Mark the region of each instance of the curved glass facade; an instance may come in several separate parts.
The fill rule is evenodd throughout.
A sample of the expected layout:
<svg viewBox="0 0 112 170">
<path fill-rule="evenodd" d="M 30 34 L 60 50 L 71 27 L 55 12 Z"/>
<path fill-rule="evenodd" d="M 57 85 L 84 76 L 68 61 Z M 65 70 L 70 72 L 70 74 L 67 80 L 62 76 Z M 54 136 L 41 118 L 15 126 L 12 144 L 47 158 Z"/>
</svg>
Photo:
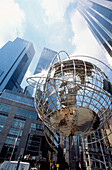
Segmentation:
<svg viewBox="0 0 112 170">
<path fill-rule="evenodd" d="M 78 7 L 79 12 L 80 12 L 86 21 L 89 26 L 90 29 L 93 34 L 100 44 L 101 44 L 111 57 L 112 57 L 112 3 L 108 1 L 104 0 L 96 0 L 98 1 L 92 0 L 79 0 Z"/>
</svg>

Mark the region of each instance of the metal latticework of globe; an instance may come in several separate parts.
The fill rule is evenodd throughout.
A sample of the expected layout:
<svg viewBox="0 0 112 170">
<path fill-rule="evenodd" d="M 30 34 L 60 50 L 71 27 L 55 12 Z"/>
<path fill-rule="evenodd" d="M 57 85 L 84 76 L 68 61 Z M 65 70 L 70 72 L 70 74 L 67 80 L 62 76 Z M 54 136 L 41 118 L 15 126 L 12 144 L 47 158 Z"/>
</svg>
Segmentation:
<svg viewBox="0 0 112 170">
<path fill-rule="evenodd" d="M 109 80 L 105 73 L 93 63 L 88 61 L 82 60 L 83 56 L 76 57 L 69 57 L 69 56 L 65 59 L 61 60 L 58 53 L 54 60 L 59 57 L 59 59 L 56 63 L 52 62 L 48 71 L 46 75 L 38 75 L 28 79 L 36 85 L 35 90 L 35 106 L 37 111 L 45 126 L 53 132 L 57 133 L 61 136 L 67 137 L 72 136 L 80 132 L 85 135 L 87 135 L 95 131 L 103 125 L 111 116 L 111 96 L 108 92 L 103 89 L 104 84 L 104 80 Z M 81 57 L 81 61 L 79 58 Z"/>
</svg>

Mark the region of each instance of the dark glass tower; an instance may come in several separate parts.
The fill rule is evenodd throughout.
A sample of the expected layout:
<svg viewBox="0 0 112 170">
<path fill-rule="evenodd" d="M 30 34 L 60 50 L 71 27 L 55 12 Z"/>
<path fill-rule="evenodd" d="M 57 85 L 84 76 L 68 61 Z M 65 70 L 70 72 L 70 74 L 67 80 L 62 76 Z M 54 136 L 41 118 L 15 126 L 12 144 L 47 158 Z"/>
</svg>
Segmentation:
<svg viewBox="0 0 112 170">
<path fill-rule="evenodd" d="M 0 86 L 0 92 L 1 92 L 5 89 L 14 90 L 12 91 L 20 92 L 21 90 L 21 89 L 20 85 L 31 61 L 35 53 L 35 51 L 32 43 L 29 42 L 19 38 L 17 38 L 12 42 L 10 41 L 5 44 L 0 50 Z"/>
<path fill-rule="evenodd" d="M 91 31 L 100 44 L 100 45 L 104 47 L 104 48 L 112 58 L 112 3 L 111 1 L 103 0 L 79 0 L 78 5 L 78 9 L 79 11 L 85 19 L 87 23 L 88 24 Z"/>
</svg>

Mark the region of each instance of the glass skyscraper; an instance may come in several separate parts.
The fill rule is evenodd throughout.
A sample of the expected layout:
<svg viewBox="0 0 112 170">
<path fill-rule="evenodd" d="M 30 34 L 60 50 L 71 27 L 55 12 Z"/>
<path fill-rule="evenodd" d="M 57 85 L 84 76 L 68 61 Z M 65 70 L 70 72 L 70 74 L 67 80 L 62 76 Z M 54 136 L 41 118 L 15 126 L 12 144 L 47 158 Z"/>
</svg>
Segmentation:
<svg viewBox="0 0 112 170">
<path fill-rule="evenodd" d="M 51 150 L 45 140 L 42 123 L 38 116 L 34 106 L 34 98 L 24 94 L 25 92 L 20 93 L 22 89 L 21 88 L 20 84 L 35 53 L 32 43 L 18 38 L 13 42 L 8 42 L 5 46 L 0 49 L 0 92 L 2 92 L 0 95 L 0 164 L 5 160 L 18 160 L 18 157 L 21 157 L 21 161 L 29 161 L 31 166 L 32 166 L 39 161 L 44 162 L 46 167 L 48 163 L 48 153 L 52 156 Z M 50 131 L 48 135 L 50 142 L 56 138 Z M 45 68 L 45 65 L 49 66 L 44 57 L 41 64 L 45 63 L 41 66 Z M 45 55 L 48 59 L 49 61 L 49 56 Z"/>
<path fill-rule="evenodd" d="M 91 31 L 99 43 L 103 48 L 109 55 L 111 58 L 112 56 L 112 1 L 110 0 L 78 0 L 78 10 L 84 18 L 86 21 Z M 108 134 L 111 130 L 112 123 L 108 122 L 108 127 L 107 125 L 98 130 L 87 137 L 87 144 L 85 141 L 85 157 L 86 167 L 88 167 L 88 169 L 111 169 L 112 165 L 112 148 L 111 143 L 112 135 L 110 135 L 106 138 L 104 140 L 100 140 L 105 136 L 108 135 Z M 97 142 L 94 142 L 98 140 L 96 139 L 101 139 Z M 110 138 L 110 142 L 109 140 Z"/>
<path fill-rule="evenodd" d="M 42 70 L 47 70 L 49 68 L 50 64 L 54 57 L 54 56 L 58 53 L 50 49 L 46 48 L 44 48 L 42 52 L 38 62 L 36 68 L 34 72 L 34 75 L 42 72 Z M 33 93 L 34 89 L 29 85 L 26 90 L 26 93 L 31 96 L 33 95 Z"/>
<path fill-rule="evenodd" d="M 41 55 L 38 63 L 35 70 L 34 74 L 36 74 L 40 73 L 43 69 L 47 70 L 49 68 L 50 64 L 53 59 L 53 57 L 58 53 L 54 51 L 47 48 L 44 48 Z"/>
<path fill-rule="evenodd" d="M 0 92 L 1 92 L 5 89 L 13 90 L 14 91 L 19 92 L 22 90 L 20 86 L 21 83 L 25 74 L 32 59 L 35 53 L 35 51 L 32 43 L 29 42 L 19 38 L 17 38 L 12 42 L 10 41 L 5 44 L 0 50 Z"/>
<path fill-rule="evenodd" d="M 104 47 L 104 48 L 112 58 L 112 4 L 111 0 L 79 0 L 78 3 L 78 9 L 79 11 L 85 19 L 88 24 L 91 31 L 100 44 L 100 45 Z"/>
</svg>

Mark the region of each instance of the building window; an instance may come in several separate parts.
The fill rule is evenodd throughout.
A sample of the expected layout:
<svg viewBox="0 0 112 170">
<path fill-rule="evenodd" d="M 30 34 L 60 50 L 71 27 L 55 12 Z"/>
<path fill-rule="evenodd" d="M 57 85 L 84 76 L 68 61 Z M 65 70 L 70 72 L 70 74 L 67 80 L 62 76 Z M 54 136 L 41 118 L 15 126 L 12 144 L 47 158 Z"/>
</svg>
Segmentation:
<svg viewBox="0 0 112 170">
<path fill-rule="evenodd" d="M 96 10 L 101 14 L 111 20 L 111 10 L 98 4 L 94 3 L 93 4 L 92 8 Z"/>
<path fill-rule="evenodd" d="M 6 139 L 5 144 L 10 145 L 14 145 L 18 146 L 19 144 L 20 139 L 22 135 L 25 122 L 25 120 L 17 119 L 19 118 L 14 118 L 12 124 L 12 125 L 8 133 L 8 135 Z"/>
<path fill-rule="evenodd" d="M 0 132 L 1 132 L 4 126 L 0 124 Z"/>
<path fill-rule="evenodd" d="M 12 127 L 24 128 L 25 122 L 26 121 L 21 119 L 15 118 L 14 119 L 12 123 Z"/>
<path fill-rule="evenodd" d="M 4 124 L 7 118 L 7 116 L 5 115 L 0 115 L 0 124 Z"/>
<path fill-rule="evenodd" d="M 22 136 L 22 134 L 23 130 L 18 129 L 14 128 L 10 128 L 8 135 L 9 134 L 15 136 Z"/>
<path fill-rule="evenodd" d="M 42 124 L 38 124 L 32 123 L 31 124 L 30 130 L 36 130 L 43 131 L 43 127 Z"/>
<path fill-rule="evenodd" d="M 14 143 L 17 147 L 19 144 L 20 139 L 18 138 L 16 143 L 16 137 L 7 136 L 5 143 L 6 144 L 10 145 L 14 145 Z"/>
<path fill-rule="evenodd" d="M 33 105 L 34 107 L 34 99 L 30 97 L 25 96 L 24 98 L 19 92 L 18 96 L 16 93 L 13 93 L 9 91 L 7 91 L 7 92 L 3 94 L 2 98 L 6 99 L 10 99 L 12 101 L 24 104 L 32 107 Z"/>
<path fill-rule="evenodd" d="M 4 103 L 0 103 L 0 111 L 1 111 L 9 113 L 11 109 L 12 106 Z"/>
<path fill-rule="evenodd" d="M 6 122 L 7 116 L 5 115 L 0 115 L 0 132 L 1 132 L 4 126 L 5 120 Z"/>
<path fill-rule="evenodd" d="M 17 112 L 16 110 L 16 115 L 23 116 L 21 117 L 29 118 L 37 120 L 37 113 L 32 111 L 26 110 L 27 109 L 18 108 Z"/>
<path fill-rule="evenodd" d="M 29 154 L 33 156 L 38 156 L 40 154 L 40 150 L 42 138 L 41 138 L 36 135 L 29 135 L 29 136 L 26 149 L 25 154 L 28 155 Z"/>
<path fill-rule="evenodd" d="M 26 63 L 28 59 L 27 55 L 25 54 L 18 66 L 14 72 L 12 76 L 7 84 L 5 88 L 6 89 L 12 90 L 14 87 L 15 85 L 16 87 L 16 83 L 19 83 L 17 81 L 20 75 L 21 75 Z"/>
</svg>

